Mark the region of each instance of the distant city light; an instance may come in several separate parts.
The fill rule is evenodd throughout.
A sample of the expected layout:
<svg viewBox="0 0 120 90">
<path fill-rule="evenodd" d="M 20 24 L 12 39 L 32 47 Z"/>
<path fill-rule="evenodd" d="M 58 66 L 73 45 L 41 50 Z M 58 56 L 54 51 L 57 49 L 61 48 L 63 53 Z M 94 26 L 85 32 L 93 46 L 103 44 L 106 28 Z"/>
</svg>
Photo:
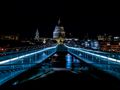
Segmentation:
<svg viewBox="0 0 120 90">
<path fill-rule="evenodd" d="M 110 43 L 107 43 L 107 46 L 110 46 Z"/>
</svg>

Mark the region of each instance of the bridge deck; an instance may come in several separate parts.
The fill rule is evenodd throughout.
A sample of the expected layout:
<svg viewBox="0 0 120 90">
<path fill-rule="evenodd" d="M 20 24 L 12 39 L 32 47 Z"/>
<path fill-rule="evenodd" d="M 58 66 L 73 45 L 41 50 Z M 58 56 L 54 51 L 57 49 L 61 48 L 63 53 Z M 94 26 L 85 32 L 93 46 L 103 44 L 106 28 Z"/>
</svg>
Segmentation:
<svg viewBox="0 0 120 90">
<path fill-rule="evenodd" d="M 111 72 L 113 73 L 112 74 L 120 73 L 118 71 L 120 70 L 119 67 L 120 69 L 119 64 L 120 66 L 118 59 L 116 63 L 116 59 L 112 58 L 105 57 L 107 56 L 102 56 L 101 54 L 90 51 L 85 50 L 71 47 L 61 46 L 58 49 L 56 45 L 55 47 L 49 48 L 47 48 L 43 50 L 30 53 L 29 53 L 25 55 L 20 56 L 16 58 L 8 59 L 4 61 L 1 61 L 0 64 L 0 84 L 3 84 L 5 80 L 3 79 L 7 78 L 6 81 L 9 80 L 8 78 L 12 79 L 12 76 L 17 78 L 18 79 L 17 75 L 19 76 L 18 74 L 23 72 L 25 69 L 25 71 L 29 69 L 34 66 L 35 66 L 39 63 L 46 61 L 46 59 L 52 55 L 58 50 L 59 53 L 56 54 L 58 54 L 58 58 L 52 58 L 51 57 L 51 61 L 55 61 L 53 60 L 56 59 L 57 62 L 52 62 L 52 66 L 54 67 L 50 67 L 46 68 L 45 65 L 47 66 L 45 63 L 44 67 L 39 67 L 39 69 L 36 69 L 40 72 L 36 75 L 32 76 L 33 77 L 29 79 L 31 80 L 38 79 L 38 81 L 44 79 L 44 76 L 47 80 L 55 78 L 54 77 L 55 75 L 56 79 L 65 81 L 62 79 L 69 80 L 95 80 L 106 79 L 110 80 L 112 79 L 114 80 L 112 76 L 108 74 L 101 72 L 102 70 L 105 71 L 110 70 L 108 71 L 113 71 L 113 68 L 116 73 Z M 81 62 L 87 63 L 87 68 L 84 68 L 79 65 L 76 65 L 77 68 L 76 69 L 73 63 L 69 63 L 69 65 L 66 64 L 66 60 L 65 59 L 66 51 L 67 51 L 79 59 L 80 63 Z M 90 67 L 94 67 L 94 70 L 92 69 L 91 68 L 89 72 L 89 67 L 88 63 L 92 66 Z M 46 77 L 46 73 L 48 73 L 50 72 L 50 76 Z M 108 63 L 110 64 L 106 63 L 106 61 L 112 60 L 113 61 Z M 60 48 L 62 47 L 67 47 L 61 50 Z M 98 67 L 101 68 L 101 71 L 98 70 Z M 66 75 L 70 75 L 70 79 L 69 77 L 66 77 Z M 112 69 L 111 66 L 110 67 L 110 69 L 108 65 L 113 65 L 112 66 Z M 43 75 L 42 77 L 43 77 L 42 79 L 38 76 L 40 76 Z M 55 67 L 59 65 L 63 67 Z M 27 66 L 26 62 L 30 63 Z M 59 78 L 62 76 L 63 73 L 63 78 Z M 34 73 L 34 70 L 30 72 Z M 71 69 L 70 66 L 72 65 L 73 65 Z M 119 66 L 114 66 L 114 65 L 118 65 Z M 107 70 L 104 69 L 107 67 Z M 55 73 L 54 75 L 52 74 L 51 73 Z M 59 62 L 63 61 L 62 62 L 62 63 Z M 99 72 L 100 76 L 98 74 Z M 63 66 L 68 66 L 66 67 Z M 25 75 L 24 72 L 23 74 Z M 74 78 L 76 79 L 71 79 Z M 63 53 L 64 51 L 65 53 Z M 72 58 L 74 58 L 73 56 Z M 17 65 L 18 63 L 18 67 Z M 84 65 L 86 65 L 85 63 Z M 65 75 L 65 79 L 64 77 Z M 17 81 L 16 83 L 18 83 Z M 49 62 L 50 64 L 50 61 Z M 32 64 L 33 63 L 35 64 Z M 4 66 L 5 65 L 7 66 Z M 94 72 L 96 73 L 93 73 Z M 45 75 L 44 74 L 45 72 Z"/>
</svg>

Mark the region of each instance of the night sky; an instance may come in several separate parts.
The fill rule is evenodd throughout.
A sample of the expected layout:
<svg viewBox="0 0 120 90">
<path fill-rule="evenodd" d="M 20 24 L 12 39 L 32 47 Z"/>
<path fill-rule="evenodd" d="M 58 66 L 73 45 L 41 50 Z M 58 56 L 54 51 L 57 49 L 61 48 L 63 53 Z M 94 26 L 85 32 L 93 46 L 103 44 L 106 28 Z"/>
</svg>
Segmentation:
<svg viewBox="0 0 120 90">
<path fill-rule="evenodd" d="M 0 32 L 1 33 L 18 33 L 23 37 L 34 37 L 35 32 L 38 27 L 40 34 L 41 37 L 52 37 L 52 33 L 56 24 L 59 16 L 61 18 L 61 22 L 62 24 L 65 28 L 66 33 L 72 33 L 73 36 L 78 37 L 87 33 L 92 36 L 93 35 L 101 34 L 105 33 L 117 35 L 120 35 L 120 31 L 119 33 L 120 27 L 120 19 L 119 15 L 117 15 L 118 12 L 116 8 L 118 8 L 117 6 L 113 8 L 113 7 L 106 6 L 106 4 L 101 6 L 101 5 L 98 4 L 94 5 L 89 4 L 89 2 L 87 3 L 70 2 L 70 1 L 66 3 L 66 2 L 59 1 L 53 2 L 47 1 L 41 2 L 41 0 L 37 1 L 36 0 L 30 1 L 26 1 L 16 0 L 15 5 L 11 8 L 9 10 L 9 6 L 6 10 L 7 11 L 3 11 L 5 15 L 3 19 L 2 31 L 1 29 Z M 11 6 L 13 5 L 8 5 Z"/>
</svg>

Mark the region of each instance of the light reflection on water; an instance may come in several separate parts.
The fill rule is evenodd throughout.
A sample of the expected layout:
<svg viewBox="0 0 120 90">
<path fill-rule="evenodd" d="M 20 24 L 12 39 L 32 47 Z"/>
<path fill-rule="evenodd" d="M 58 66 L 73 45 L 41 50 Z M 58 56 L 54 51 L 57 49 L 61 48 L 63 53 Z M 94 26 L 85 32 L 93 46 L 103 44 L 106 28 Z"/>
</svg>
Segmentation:
<svg viewBox="0 0 120 90">
<path fill-rule="evenodd" d="M 79 72 L 81 70 L 86 70 L 84 71 L 88 70 L 88 67 L 84 66 L 81 65 L 80 60 L 79 60 L 75 57 L 69 54 L 68 54 L 65 56 L 66 60 L 66 69 L 71 69 L 72 71 Z"/>
<path fill-rule="evenodd" d="M 76 59 L 78 58 L 73 57 L 73 63 L 80 63 L 80 60 Z"/>
<path fill-rule="evenodd" d="M 80 61 L 76 58 L 72 56 L 69 54 L 67 54 L 65 58 L 66 58 L 66 68 L 68 69 L 72 69 L 73 67 L 71 66 L 74 66 L 78 68 L 79 66 L 80 68 Z"/>
<path fill-rule="evenodd" d="M 66 67 L 67 69 L 71 69 L 72 67 L 72 56 L 69 54 L 67 54 L 65 58 L 66 58 Z"/>
</svg>

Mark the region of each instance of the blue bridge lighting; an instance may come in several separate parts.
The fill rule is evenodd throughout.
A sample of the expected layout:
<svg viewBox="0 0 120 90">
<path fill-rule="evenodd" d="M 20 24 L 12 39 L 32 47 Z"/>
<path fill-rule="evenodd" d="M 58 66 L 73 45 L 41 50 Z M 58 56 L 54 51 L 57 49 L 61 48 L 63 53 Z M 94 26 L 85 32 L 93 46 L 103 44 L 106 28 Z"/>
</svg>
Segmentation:
<svg viewBox="0 0 120 90">
<path fill-rule="evenodd" d="M 120 59 L 113 58 L 109 56 L 109 53 L 105 53 L 103 52 L 97 51 L 86 49 L 81 48 L 71 47 L 69 45 L 61 44 L 63 45 L 58 45 L 50 47 L 49 47 L 42 49 L 39 50 L 39 49 L 30 53 L 29 52 L 25 54 L 20 55 L 18 52 L 19 56 L 11 58 L 11 56 L 9 56 L 9 59 L 1 60 L 0 63 L 0 85 L 1 85 L 15 77 L 21 73 L 22 73 L 32 67 L 39 63 L 40 63 L 46 59 L 54 54 L 55 55 L 57 55 L 56 52 L 60 51 L 64 52 L 64 49 L 62 48 L 65 48 L 65 53 L 66 51 L 70 54 L 67 54 L 65 58 L 66 58 L 66 68 L 70 70 L 72 66 L 72 63 L 80 63 L 82 61 L 86 63 L 90 64 L 95 67 L 110 74 L 119 79 L 120 79 Z M 75 57 L 74 59 L 70 56 L 72 55 L 78 58 L 76 59 Z M 2 59 L 4 59 L 3 57 Z"/>
</svg>

